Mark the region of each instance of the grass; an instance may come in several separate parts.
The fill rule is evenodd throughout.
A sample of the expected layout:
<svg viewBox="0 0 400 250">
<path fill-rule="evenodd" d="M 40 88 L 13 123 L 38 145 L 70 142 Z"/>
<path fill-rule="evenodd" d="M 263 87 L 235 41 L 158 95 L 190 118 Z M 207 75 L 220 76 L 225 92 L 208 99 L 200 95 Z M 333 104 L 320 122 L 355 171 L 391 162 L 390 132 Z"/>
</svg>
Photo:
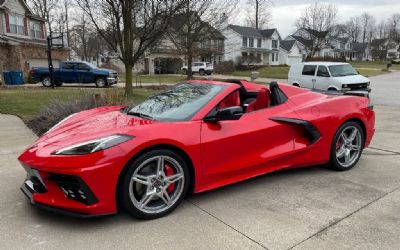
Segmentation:
<svg viewBox="0 0 400 250">
<path fill-rule="evenodd" d="M 135 87 L 136 83 L 136 82 L 140 83 L 154 83 L 158 84 L 173 83 L 178 83 L 183 82 L 187 79 L 185 75 L 174 75 L 162 74 L 160 75 L 133 75 L 133 84 Z M 125 74 L 120 74 L 118 79 L 122 82 L 125 82 L 126 78 L 125 79 Z"/>
<path fill-rule="evenodd" d="M 51 89 L 46 88 L 26 87 L 28 88 L 21 87 L 17 88 L 6 88 L 0 89 L 0 113 L 11 114 L 16 115 L 26 121 L 35 117 L 43 107 L 53 100 L 64 101 L 73 98 L 78 98 L 85 92 L 91 92 L 100 94 L 104 94 L 112 96 L 119 96 L 120 99 L 114 101 L 121 103 L 131 104 L 140 102 L 147 98 L 149 95 L 154 94 L 158 90 L 146 88 L 134 88 L 134 93 L 133 97 L 129 98 L 124 97 L 123 93 L 123 89 L 87 89 L 71 88 L 71 87 Z"/>
<path fill-rule="evenodd" d="M 250 76 L 252 71 L 256 71 L 259 72 L 259 77 L 263 78 L 282 79 L 287 79 L 289 68 L 290 67 L 283 66 L 275 67 L 271 66 L 273 67 L 265 67 L 255 70 L 241 70 L 233 72 L 232 75 L 237 76 L 251 77 Z"/>
</svg>

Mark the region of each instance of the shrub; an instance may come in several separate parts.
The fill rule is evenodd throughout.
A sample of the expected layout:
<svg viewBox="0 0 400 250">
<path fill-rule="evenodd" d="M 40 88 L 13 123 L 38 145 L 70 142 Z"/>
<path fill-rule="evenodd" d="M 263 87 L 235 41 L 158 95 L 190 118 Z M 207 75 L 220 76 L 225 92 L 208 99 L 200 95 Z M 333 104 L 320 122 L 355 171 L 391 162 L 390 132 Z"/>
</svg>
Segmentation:
<svg viewBox="0 0 400 250">
<path fill-rule="evenodd" d="M 230 73 L 234 72 L 236 68 L 235 69 L 235 64 L 231 59 L 230 61 L 226 61 L 220 62 L 215 65 L 214 66 L 214 72 L 218 74 L 223 74 Z"/>
<path fill-rule="evenodd" d="M 38 115 L 33 119 L 29 120 L 27 123 L 28 127 L 36 134 L 40 136 L 49 130 L 53 126 L 69 115 L 85 110 L 107 105 L 117 105 L 123 103 L 123 95 L 119 92 L 115 90 L 106 90 L 103 94 L 93 93 L 94 92 L 83 91 L 76 97 L 70 98 L 65 101 L 61 102 L 58 100 L 53 100 L 40 110 Z"/>
</svg>

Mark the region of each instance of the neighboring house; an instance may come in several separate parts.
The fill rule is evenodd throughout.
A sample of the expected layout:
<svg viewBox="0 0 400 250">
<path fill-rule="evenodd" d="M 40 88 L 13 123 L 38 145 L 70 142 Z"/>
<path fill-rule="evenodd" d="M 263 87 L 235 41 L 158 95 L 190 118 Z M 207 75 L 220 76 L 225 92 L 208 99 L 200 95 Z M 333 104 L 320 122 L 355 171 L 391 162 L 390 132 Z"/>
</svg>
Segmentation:
<svg viewBox="0 0 400 250">
<path fill-rule="evenodd" d="M 280 64 L 292 66 L 290 65 L 297 63 L 302 62 L 303 58 L 303 54 L 302 53 L 300 43 L 295 40 L 284 40 L 280 42 L 279 63 Z"/>
<path fill-rule="evenodd" d="M 353 51 L 355 51 L 352 59 L 355 60 L 362 61 L 371 60 L 370 50 L 369 47 L 368 43 L 352 43 L 351 46 Z"/>
<path fill-rule="evenodd" d="M 352 60 L 355 55 L 355 51 L 351 48 L 351 43 L 349 38 L 345 37 L 332 37 L 328 39 L 328 48 L 326 48 L 322 50 L 323 54 L 324 57 L 343 58 L 347 60 Z"/>
<path fill-rule="evenodd" d="M 2 72 L 13 70 L 24 72 L 25 77 L 27 77 L 30 69 L 36 66 L 47 66 L 47 48 L 45 24 L 44 19 L 34 15 L 24 0 L 0 0 L 0 75 L 3 76 Z M 57 61 L 67 59 L 69 51 L 70 50 L 64 49 L 53 50 L 53 57 L 55 62 L 55 66 L 57 66 Z"/>
<path fill-rule="evenodd" d="M 372 59 L 379 60 L 383 60 L 387 58 L 388 51 L 389 39 L 385 38 L 381 39 L 373 39 L 370 44 L 371 50 L 371 55 Z"/>
<path fill-rule="evenodd" d="M 256 59 L 251 62 L 247 62 L 248 64 L 267 65 L 279 65 L 279 54 L 281 37 L 277 29 L 257 29 L 248 27 L 233 25 L 229 25 L 223 32 L 223 34 L 226 38 L 225 43 L 225 50 L 224 59 L 236 61 L 241 60 L 242 64 L 246 64 L 246 59 L 251 58 Z"/>
<path fill-rule="evenodd" d="M 304 58 L 313 53 L 313 57 L 323 57 L 328 55 L 332 53 L 332 49 L 329 44 L 328 35 L 329 31 L 319 31 L 311 29 L 305 28 L 301 28 L 291 35 L 284 40 L 296 40 L 300 47 Z"/>
<path fill-rule="evenodd" d="M 399 43 L 391 42 L 393 43 L 389 43 L 387 51 L 387 58 L 390 59 L 400 59 L 400 45 Z"/>
<path fill-rule="evenodd" d="M 185 48 L 181 46 L 184 42 L 183 37 L 178 37 L 179 33 L 179 29 L 183 29 L 182 24 L 184 25 L 184 18 L 182 15 L 178 15 L 173 19 L 168 31 L 151 49 L 146 52 L 144 58 L 137 63 L 134 70 L 140 72 L 147 74 L 152 74 L 156 73 L 167 74 L 180 73 L 182 66 L 187 64 L 187 56 L 181 51 L 185 51 Z M 206 62 L 217 63 L 223 61 L 224 51 L 224 42 L 225 38 L 221 33 L 206 22 L 202 22 L 201 25 L 202 28 L 196 36 L 202 38 L 195 43 L 192 49 L 193 55 L 193 62 Z M 198 18 L 194 13 L 193 18 Z"/>
</svg>

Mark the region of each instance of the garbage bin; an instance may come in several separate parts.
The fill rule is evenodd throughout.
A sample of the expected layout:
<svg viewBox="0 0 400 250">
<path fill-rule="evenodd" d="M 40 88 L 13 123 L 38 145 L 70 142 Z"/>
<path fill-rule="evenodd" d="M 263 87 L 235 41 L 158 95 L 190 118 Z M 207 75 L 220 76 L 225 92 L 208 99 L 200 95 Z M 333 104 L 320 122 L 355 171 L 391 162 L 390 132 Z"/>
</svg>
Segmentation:
<svg viewBox="0 0 400 250">
<path fill-rule="evenodd" d="M 21 71 L 10 71 L 12 84 L 15 85 L 22 85 L 24 82 L 23 76 L 23 72 Z"/>
<path fill-rule="evenodd" d="M 3 74 L 4 84 L 8 85 L 12 85 L 12 81 L 10 72 L 8 71 L 4 71 Z"/>
</svg>

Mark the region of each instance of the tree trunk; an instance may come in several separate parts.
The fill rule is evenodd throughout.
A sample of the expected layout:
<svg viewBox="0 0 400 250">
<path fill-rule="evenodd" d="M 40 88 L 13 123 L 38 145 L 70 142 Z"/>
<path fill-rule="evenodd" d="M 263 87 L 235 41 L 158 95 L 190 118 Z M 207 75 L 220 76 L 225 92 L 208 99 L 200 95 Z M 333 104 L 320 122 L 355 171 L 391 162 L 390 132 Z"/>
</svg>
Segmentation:
<svg viewBox="0 0 400 250">
<path fill-rule="evenodd" d="M 133 95 L 132 78 L 132 73 L 133 65 L 130 63 L 126 63 L 125 66 L 126 79 L 125 80 L 125 96 L 129 96 L 128 97 Z"/>
<path fill-rule="evenodd" d="M 188 49 L 187 54 L 188 59 L 187 78 L 189 80 L 193 79 L 192 65 L 193 59 L 193 54 L 192 47 L 190 46 L 186 49 Z"/>
<path fill-rule="evenodd" d="M 255 18 L 256 16 L 255 25 L 256 27 L 254 28 L 258 29 L 259 27 L 258 28 L 259 24 L 259 2 L 260 1 L 256 0 L 256 5 Z"/>
</svg>

